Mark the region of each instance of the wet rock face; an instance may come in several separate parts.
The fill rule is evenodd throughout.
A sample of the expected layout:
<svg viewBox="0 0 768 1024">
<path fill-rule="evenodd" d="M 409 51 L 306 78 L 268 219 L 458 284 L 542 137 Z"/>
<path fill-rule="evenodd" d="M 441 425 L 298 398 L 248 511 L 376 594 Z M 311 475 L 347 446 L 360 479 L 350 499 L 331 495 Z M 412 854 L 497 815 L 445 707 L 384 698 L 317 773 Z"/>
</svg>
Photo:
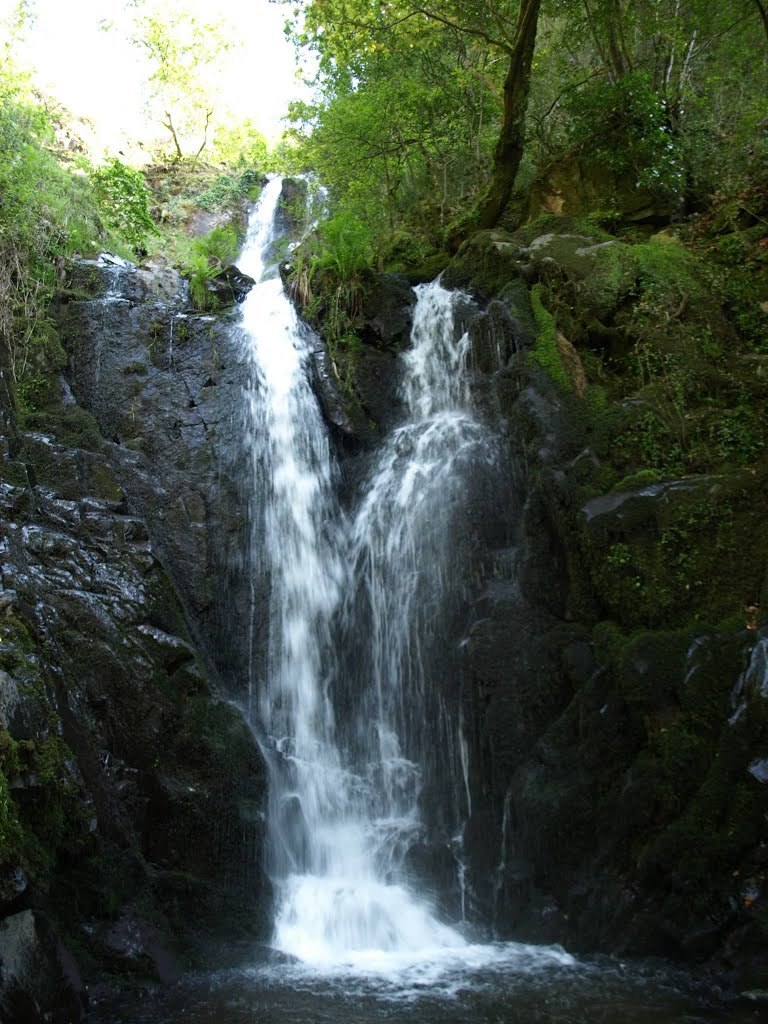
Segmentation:
<svg viewBox="0 0 768 1024">
<path fill-rule="evenodd" d="M 196 315 L 188 307 L 185 285 L 173 271 L 110 265 L 103 260 L 81 265 L 75 272 L 69 301 L 60 303 L 57 315 L 62 341 L 71 359 L 67 375 L 76 401 L 95 416 L 102 436 L 112 442 L 109 459 L 133 507 L 143 516 L 159 556 L 173 577 L 196 635 L 224 681 L 236 693 L 255 652 L 246 650 L 243 638 L 252 634 L 250 616 L 261 617 L 258 604 L 254 607 L 246 577 L 240 569 L 247 542 L 241 489 L 247 477 L 240 414 L 245 373 L 236 344 L 237 309 L 217 317 Z M 94 298 L 79 297 L 90 288 Z"/>
<path fill-rule="evenodd" d="M 0 1010 L 4 1019 L 34 1024 L 49 1022 L 56 1024 L 76 1024 L 85 1019 L 88 1003 L 88 997 L 75 961 L 56 935 L 49 919 L 43 913 L 26 910 L 0 921 Z"/>
<path fill-rule="evenodd" d="M 604 493 L 601 468 L 610 439 L 597 451 L 591 447 L 589 412 L 582 403 L 536 373 L 526 361 L 526 305 L 515 299 L 521 278 L 553 263 L 580 273 L 607 248 L 577 237 L 541 236 L 525 248 L 499 233 L 480 233 L 461 250 L 446 276 L 452 283 L 495 298 L 471 333 L 477 392 L 500 411 L 507 425 L 514 498 L 508 504 L 506 547 L 485 549 L 486 568 L 468 614 L 468 639 L 462 648 L 463 710 L 469 749 L 472 813 L 464 831 L 469 908 L 503 936 L 565 942 L 575 949 L 658 954 L 717 963 L 737 986 L 764 987 L 766 978 L 765 925 L 768 788 L 765 758 L 768 707 L 759 681 L 764 674 L 765 542 L 755 517 L 764 509 L 767 480 L 764 465 L 680 479 L 652 479 Z"/>
<path fill-rule="evenodd" d="M 242 382 L 230 329 L 217 320 L 187 314 L 185 289 L 177 275 L 162 268 L 142 270 L 111 259 L 82 265 L 56 312 L 72 362 L 59 384 L 60 403 L 36 415 L 37 429 L 3 438 L 0 468 L 0 916 L 40 932 L 41 922 L 22 915 L 43 906 L 57 924 L 44 927 L 87 950 L 88 969 L 171 978 L 185 963 L 202 963 L 234 940 L 266 936 L 271 897 L 262 862 L 265 766 L 241 715 L 221 697 L 250 656 L 242 643 L 254 604 L 240 594 L 244 525 L 239 519 L 242 449 L 228 444 L 240 427 L 236 415 Z M 11 981 L 3 964 L 6 1003 L 21 1021 L 71 1003 L 49 1003 L 18 972 Z M 41 976 L 58 978 L 60 957 L 47 938 L 39 941 Z"/>
<path fill-rule="evenodd" d="M 211 681 L 215 677 L 192 639 L 178 595 L 151 542 L 146 521 L 132 507 L 108 464 L 110 445 L 96 452 L 73 449 L 39 433 L 22 435 L 18 461 L 5 456 L 0 473 L 0 767 L 7 784 L 0 822 L 3 838 L 0 914 L 20 913 L 29 906 L 46 906 L 69 934 L 77 933 L 97 963 L 105 960 L 110 917 L 125 901 L 136 900 L 153 909 L 158 946 L 180 953 L 189 934 L 185 955 L 194 957 L 195 933 L 203 923 L 229 918 L 238 934 L 251 914 L 250 928 L 257 935 L 265 928 L 268 896 L 260 860 L 262 830 L 259 812 L 265 789 L 262 762 L 240 714 L 213 696 Z M 144 969 L 132 954 L 121 961 L 121 970 Z"/>
</svg>

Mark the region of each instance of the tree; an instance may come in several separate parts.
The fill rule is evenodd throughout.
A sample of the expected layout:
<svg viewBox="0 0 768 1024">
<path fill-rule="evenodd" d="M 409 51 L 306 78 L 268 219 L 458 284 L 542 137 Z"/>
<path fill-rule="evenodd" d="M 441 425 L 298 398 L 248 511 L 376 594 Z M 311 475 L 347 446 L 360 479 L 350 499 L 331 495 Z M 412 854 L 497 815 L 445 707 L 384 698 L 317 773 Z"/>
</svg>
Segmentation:
<svg viewBox="0 0 768 1024">
<path fill-rule="evenodd" d="M 146 0 L 139 0 L 134 43 L 146 53 L 150 66 L 150 109 L 156 118 L 170 134 L 177 159 L 184 157 L 184 146 L 188 142 L 196 147 L 192 158 L 196 162 L 206 145 L 215 110 L 215 91 L 206 73 L 233 44 L 226 34 L 223 22 L 202 23 L 184 8 L 173 8 Z"/>
<path fill-rule="evenodd" d="M 263 169 L 268 164 L 268 149 L 267 140 L 250 119 L 244 121 L 232 123 L 218 127 L 213 138 L 213 150 L 217 160 L 235 167 L 256 167 Z"/>
<path fill-rule="evenodd" d="M 721 189 L 734 197 L 757 182 L 766 154 L 766 103 L 763 85 L 768 55 L 761 39 L 765 0 L 735 0 L 730 4 L 712 4 L 710 0 L 439 0 L 300 0 L 291 30 L 296 43 L 316 53 L 321 101 L 293 108 L 305 159 L 330 189 L 333 210 L 343 203 L 374 227 L 380 255 L 399 230 L 435 241 L 430 232 L 457 219 L 453 242 L 474 227 L 491 227 L 502 220 L 515 188 L 519 193 L 545 163 L 560 163 L 593 175 L 605 209 L 620 209 L 619 196 L 641 188 L 668 210 L 699 205 Z"/>
<path fill-rule="evenodd" d="M 523 155 L 525 140 L 525 122 L 530 89 L 531 71 L 541 5 L 539 0 L 522 0 L 513 38 L 509 41 L 504 40 L 503 50 L 507 54 L 509 62 L 503 88 L 503 113 L 501 130 L 494 154 L 493 174 L 477 215 L 477 225 L 481 228 L 490 227 L 497 223 L 508 205 Z"/>
<path fill-rule="evenodd" d="M 368 82 L 372 60 L 383 50 L 404 55 L 403 67 L 419 62 L 418 52 L 414 52 L 414 37 L 430 36 L 426 24 L 442 29 L 441 38 L 456 55 L 470 42 L 506 62 L 506 71 L 500 92 L 502 112 L 489 182 L 474 219 L 481 226 L 490 226 L 498 221 L 508 204 L 524 150 L 525 118 L 541 0 L 521 0 L 520 4 L 498 3 L 493 0 L 447 0 L 439 3 L 432 0 L 396 0 L 386 5 L 370 4 L 365 0 L 309 0 L 302 9 L 302 29 L 294 31 L 295 39 L 319 52 L 320 75 L 339 92 L 360 92 Z M 346 89 L 340 88 L 346 74 Z"/>
</svg>

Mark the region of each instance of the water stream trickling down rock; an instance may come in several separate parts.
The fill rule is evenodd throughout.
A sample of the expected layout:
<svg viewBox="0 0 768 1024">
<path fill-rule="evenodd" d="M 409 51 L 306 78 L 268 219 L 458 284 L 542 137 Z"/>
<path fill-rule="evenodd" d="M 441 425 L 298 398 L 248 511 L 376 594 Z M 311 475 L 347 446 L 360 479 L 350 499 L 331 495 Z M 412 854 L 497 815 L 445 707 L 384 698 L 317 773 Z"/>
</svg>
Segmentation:
<svg viewBox="0 0 768 1024">
<path fill-rule="evenodd" d="M 736 991 L 756 985 L 765 956 L 757 907 L 764 875 L 766 628 L 699 625 L 630 633 L 599 619 L 618 581 L 593 575 L 618 537 L 644 546 L 663 512 L 703 537 L 713 501 L 758 523 L 764 478 L 741 471 L 604 494 L 583 477 L 601 468 L 585 434 L 582 399 L 559 391 L 531 362 L 532 324 L 516 262 L 504 298 L 475 287 L 470 246 L 430 285 L 378 273 L 367 282 L 354 365 L 336 350 L 337 364 L 285 298 L 276 269 L 285 217 L 274 180 L 254 213 L 240 266 L 259 282 L 243 304 L 201 316 L 178 275 L 158 265 L 141 268 L 109 256 L 78 262 L 54 312 L 68 360 L 59 403 L 0 443 L 0 658 L 0 721 L 26 770 L 9 781 L 29 841 L 53 844 L 51 860 L 0 877 L 1 1010 L 18 997 L 79 1020 L 87 990 L 59 957 L 64 944 L 87 951 L 95 1021 L 112 1024 L 231 1024 L 348 1021 L 562 1024 L 753 1020 L 753 1000 L 725 1001 L 705 981 L 659 964 L 580 956 L 585 951 L 674 957 L 735 964 Z M 201 972 L 147 998 L 97 990 L 105 975 L 175 980 L 185 965 Z M 518 250 L 483 232 L 473 243 L 493 262 Z M 731 547 L 734 565 L 746 580 L 748 554 Z M 705 714 L 706 744 L 690 731 Z"/>
</svg>

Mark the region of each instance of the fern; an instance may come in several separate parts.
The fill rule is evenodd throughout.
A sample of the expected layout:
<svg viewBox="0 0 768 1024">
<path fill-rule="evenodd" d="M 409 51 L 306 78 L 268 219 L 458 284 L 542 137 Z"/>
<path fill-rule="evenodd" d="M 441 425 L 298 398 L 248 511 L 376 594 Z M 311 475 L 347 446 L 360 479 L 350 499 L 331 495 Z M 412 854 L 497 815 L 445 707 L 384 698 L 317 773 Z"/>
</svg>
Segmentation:
<svg viewBox="0 0 768 1024">
<path fill-rule="evenodd" d="M 339 212 L 332 218 L 322 223 L 319 230 L 321 248 L 314 260 L 313 269 L 332 271 L 336 275 L 340 283 L 351 283 L 362 273 L 371 269 L 373 261 L 373 250 L 370 231 L 366 224 L 348 213 Z"/>
<path fill-rule="evenodd" d="M 231 227 L 217 227 L 203 237 L 193 240 L 183 261 L 184 271 L 190 282 L 190 295 L 193 303 L 199 310 L 210 310 L 216 307 L 217 301 L 215 296 L 208 287 L 209 282 L 234 261 L 239 251 L 239 243 L 236 231 Z"/>
</svg>

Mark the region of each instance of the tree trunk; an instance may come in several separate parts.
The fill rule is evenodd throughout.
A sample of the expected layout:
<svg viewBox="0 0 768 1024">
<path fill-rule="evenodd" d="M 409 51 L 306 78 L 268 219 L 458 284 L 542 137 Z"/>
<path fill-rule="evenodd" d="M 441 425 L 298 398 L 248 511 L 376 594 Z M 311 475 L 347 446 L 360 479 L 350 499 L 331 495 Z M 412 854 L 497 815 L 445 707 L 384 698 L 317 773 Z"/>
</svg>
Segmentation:
<svg viewBox="0 0 768 1024">
<path fill-rule="evenodd" d="M 208 134 L 211 118 L 213 114 L 213 108 L 211 108 L 206 110 L 206 115 L 203 133 L 203 139 L 201 144 L 192 161 L 192 170 L 196 167 L 199 158 L 207 144 Z"/>
<path fill-rule="evenodd" d="M 767 38 L 768 36 L 768 11 L 762 0 L 753 0 L 756 6 L 760 15 Z"/>
<path fill-rule="evenodd" d="M 17 416 L 18 412 L 15 393 L 10 346 L 3 330 L 0 328 L 0 434 L 8 440 L 8 454 L 12 459 L 16 456 L 19 443 L 17 424 Z"/>
<path fill-rule="evenodd" d="M 510 51 L 510 61 L 503 88 L 503 116 L 501 132 L 494 152 L 494 160 L 491 178 L 476 220 L 477 228 L 488 228 L 496 225 L 509 203 L 514 183 L 524 151 L 525 118 L 530 86 L 532 60 L 535 46 L 541 0 L 521 0 L 521 6 L 512 47 Z"/>
<path fill-rule="evenodd" d="M 167 120 L 162 123 L 171 134 L 176 152 L 177 158 L 180 160 L 184 158 L 170 112 L 166 111 L 166 116 Z"/>
</svg>

